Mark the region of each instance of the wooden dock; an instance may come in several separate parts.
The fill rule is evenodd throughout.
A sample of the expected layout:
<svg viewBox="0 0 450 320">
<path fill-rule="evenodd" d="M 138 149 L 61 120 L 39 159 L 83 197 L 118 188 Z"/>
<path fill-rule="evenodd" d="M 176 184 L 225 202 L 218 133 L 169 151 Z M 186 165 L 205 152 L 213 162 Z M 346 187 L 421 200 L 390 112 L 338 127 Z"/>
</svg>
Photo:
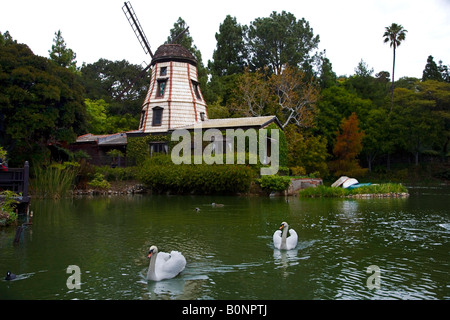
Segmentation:
<svg viewBox="0 0 450 320">
<path fill-rule="evenodd" d="M 31 200 L 28 192 L 29 182 L 29 165 L 28 161 L 26 161 L 23 168 L 8 168 L 4 171 L 0 171 L 0 192 L 5 190 L 9 190 L 15 192 L 19 196 L 15 198 L 18 201 L 19 213 L 26 213 L 28 209 L 30 201 Z"/>
</svg>

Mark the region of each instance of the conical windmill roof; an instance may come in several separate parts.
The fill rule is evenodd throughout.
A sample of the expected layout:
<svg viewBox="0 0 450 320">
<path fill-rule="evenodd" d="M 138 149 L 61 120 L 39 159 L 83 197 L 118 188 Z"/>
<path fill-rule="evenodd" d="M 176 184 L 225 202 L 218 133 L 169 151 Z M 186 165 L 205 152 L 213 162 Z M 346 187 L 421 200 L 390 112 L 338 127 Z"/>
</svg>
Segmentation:
<svg viewBox="0 0 450 320">
<path fill-rule="evenodd" d="M 190 53 L 191 52 L 179 44 L 164 44 L 159 47 L 156 51 L 153 57 L 151 64 L 154 65 L 160 62 L 175 61 L 186 62 L 196 66 L 197 62 L 194 56 Z"/>
</svg>

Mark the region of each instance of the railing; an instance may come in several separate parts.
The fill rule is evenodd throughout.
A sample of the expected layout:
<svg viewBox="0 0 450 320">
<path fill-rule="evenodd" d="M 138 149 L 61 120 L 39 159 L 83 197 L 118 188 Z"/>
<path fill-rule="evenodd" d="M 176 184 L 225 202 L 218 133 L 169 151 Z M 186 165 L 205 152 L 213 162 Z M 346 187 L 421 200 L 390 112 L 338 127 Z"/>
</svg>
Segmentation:
<svg viewBox="0 0 450 320">
<path fill-rule="evenodd" d="M 0 171 L 0 192 L 4 190 L 9 190 L 19 194 L 19 198 L 15 199 L 22 203 L 24 202 L 28 203 L 30 200 L 28 193 L 29 179 L 29 165 L 28 161 L 26 161 L 23 168 L 9 168 L 5 171 Z"/>
</svg>

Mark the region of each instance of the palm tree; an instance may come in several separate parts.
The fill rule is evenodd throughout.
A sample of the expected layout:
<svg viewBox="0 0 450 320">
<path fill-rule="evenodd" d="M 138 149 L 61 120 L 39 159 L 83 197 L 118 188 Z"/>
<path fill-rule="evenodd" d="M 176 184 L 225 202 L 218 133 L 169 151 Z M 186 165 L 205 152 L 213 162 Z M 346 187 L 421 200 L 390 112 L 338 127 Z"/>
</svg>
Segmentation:
<svg viewBox="0 0 450 320">
<path fill-rule="evenodd" d="M 394 79 L 395 61 L 395 55 L 396 49 L 401 43 L 405 38 L 407 30 L 404 29 L 402 25 L 399 25 L 395 23 L 392 23 L 392 25 L 388 27 L 385 27 L 385 32 L 383 36 L 384 38 L 384 43 L 390 42 L 390 47 L 393 47 L 393 68 L 392 75 L 391 98 L 391 110 L 392 112 L 393 102 Z"/>
</svg>

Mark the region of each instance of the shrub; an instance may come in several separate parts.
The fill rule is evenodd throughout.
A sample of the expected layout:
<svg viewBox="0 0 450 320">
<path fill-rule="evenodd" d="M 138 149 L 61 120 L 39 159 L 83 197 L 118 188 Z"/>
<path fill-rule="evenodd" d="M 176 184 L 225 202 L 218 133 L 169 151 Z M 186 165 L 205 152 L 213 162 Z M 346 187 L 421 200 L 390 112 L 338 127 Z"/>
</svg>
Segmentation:
<svg viewBox="0 0 450 320">
<path fill-rule="evenodd" d="M 135 179 L 136 173 L 135 175 L 136 168 L 134 167 L 129 167 L 123 168 L 117 167 L 113 168 L 109 166 L 103 166 L 99 167 L 96 167 L 94 172 L 102 174 L 107 181 L 120 181 L 131 180 Z"/>
<path fill-rule="evenodd" d="M 99 189 L 108 189 L 110 188 L 110 184 L 109 182 L 105 180 L 104 175 L 100 173 L 96 173 L 93 180 L 88 183 L 88 184 L 94 188 Z"/>
<path fill-rule="evenodd" d="M 289 186 L 291 182 L 291 178 L 286 176 L 270 175 L 266 175 L 261 177 L 261 178 L 256 180 L 257 184 L 258 182 L 262 188 L 272 192 L 281 191 L 282 191 L 286 190 Z"/>
<path fill-rule="evenodd" d="M 18 202 L 18 201 L 14 198 L 18 196 L 17 194 L 12 191 L 8 190 L 7 190 L 0 192 L 0 226 L 5 226 L 14 223 L 17 219 L 17 215 L 14 211 Z"/>
<path fill-rule="evenodd" d="M 177 165 L 165 161 L 164 157 L 159 157 L 146 160 L 137 172 L 137 179 L 155 192 L 170 192 L 182 194 L 187 193 L 211 194 L 216 193 L 234 193 L 247 192 L 254 177 L 254 172 L 249 166 L 243 165 L 209 165 L 203 164 L 193 165 L 183 164 Z"/>
</svg>

